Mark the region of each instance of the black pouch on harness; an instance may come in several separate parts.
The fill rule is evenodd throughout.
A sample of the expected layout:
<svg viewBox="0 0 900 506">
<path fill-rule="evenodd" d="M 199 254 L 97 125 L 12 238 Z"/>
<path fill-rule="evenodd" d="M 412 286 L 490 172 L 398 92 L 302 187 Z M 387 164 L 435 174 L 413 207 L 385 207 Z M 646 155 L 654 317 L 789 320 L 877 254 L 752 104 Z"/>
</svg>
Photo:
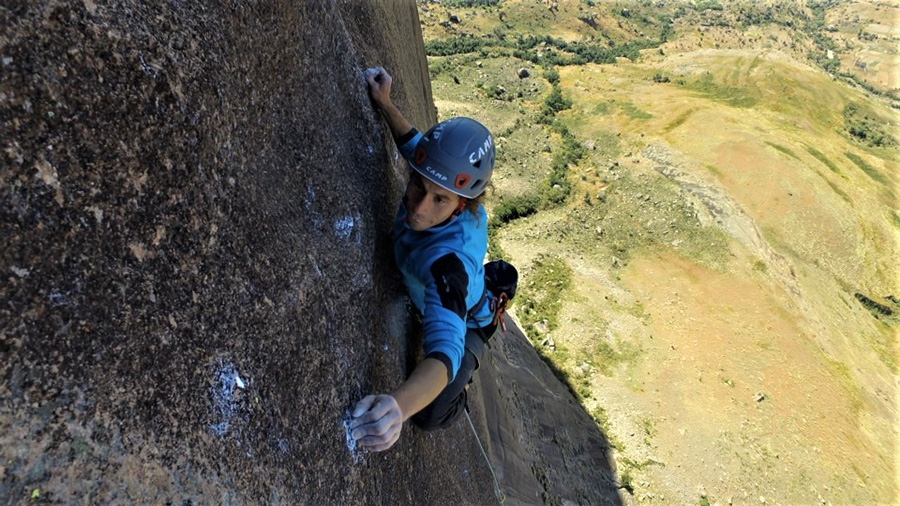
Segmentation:
<svg viewBox="0 0 900 506">
<path fill-rule="evenodd" d="M 516 293 L 518 280 L 518 273 L 516 268 L 511 264 L 503 260 L 497 260 L 485 264 L 485 288 L 494 296 L 490 302 L 490 308 L 494 316 L 492 323 L 495 329 L 498 325 L 505 333 L 506 327 L 504 319 L 506 310 L 508 304 L 514 297 Z"/>
<path fill-rule="evenodd" d="M 511 264 L 503 260 L 495 260 L 484 265 L 485 279 L 485 287 L 498 297 L 502 294 L 505 293 L 508 300 L 512 300 L 516 294 L 518 278 L 518 273 L 516 268 Z"/>
<path fill-rule="evenodd" d="M 517 269 L 511 264 L 502 260 L 495 260 L 484 265 L 486 295 L 479 304 L 468 313 L 470 318 L 474 319 L 474 313 L 480 311 L 483 304 L 489 303 L 493 318 L 489 325 L 477 329 L 480 336 L 484 343 L 488 343 L 499 326 L 505 333 L 506 327 L 504 320 L 506 308 L 515 295 L 517 290 L 518 274 Z M 477 348 L 483 351 L 483 346 Z"/>
</svg>

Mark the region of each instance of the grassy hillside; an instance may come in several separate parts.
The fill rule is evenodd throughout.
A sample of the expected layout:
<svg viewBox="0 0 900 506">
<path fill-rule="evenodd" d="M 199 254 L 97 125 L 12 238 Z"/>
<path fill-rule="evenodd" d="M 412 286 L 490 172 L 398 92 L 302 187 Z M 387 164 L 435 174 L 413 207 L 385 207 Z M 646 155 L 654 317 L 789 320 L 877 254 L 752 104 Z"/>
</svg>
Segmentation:
<svg viewBox="0 0 900 506">
<path fill-rule="evenodd" d="M 496 134 L 500 160 L 491 197 L 493 255 L 504 255 L 522 268 L 524 285 L 513 311 L 539 351 L 559 369 L 574 392 L 614 441 L 626 502 L 665 502 L 888 503 L 897 501 L 897 381 L 900 213 L 895 83 L 846 64 L 856 53 L 883 51 L 871 61 L 893 61 L 885 42 L 895 36 L 880 13 L 896 13 L 896 6 L 827 2 L 546 2 L 509 0 L 419 4 L 439 116 L 469 115 L 484 121 Z M 857 43 L 844 40 L 856 28 L 877 36 Z M 852 12 L 859 20 L 840 23 Z"/>
</svg>

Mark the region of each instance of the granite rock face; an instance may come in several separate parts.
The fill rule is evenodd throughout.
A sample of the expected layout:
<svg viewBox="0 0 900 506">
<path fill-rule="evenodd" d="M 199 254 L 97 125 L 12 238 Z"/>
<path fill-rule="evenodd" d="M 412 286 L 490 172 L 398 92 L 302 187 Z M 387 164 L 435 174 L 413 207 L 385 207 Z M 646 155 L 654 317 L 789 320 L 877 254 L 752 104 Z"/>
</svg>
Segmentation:
<svg viewBox="0 0 900 506">
<path fill-rule="evenodd" d="M 569 389 L 541 358 L 514 322 L 508 322 L 508 331 L 494 338 L 475 382 L 474 395 L 469 395 L 472 418 L 485 445 L 509 505 L 557 504 L 574 505 L 621 505 L 627 494 L 617 475 L 608 440 Z"/>
<path fill-rule="evenodd" d="M 415 3 L 388 0 L 327 2 L 36 1 L 13 0 L 0 6 L 0 362 L 0 503 L 287 504 L 488 504 L 495 502 L 490 473 L 467 424 L 432 434 L 407 428 L 395 449 L 381 454 L 359 454 L 350 447 L 342 424 L 351 405 L 364 394 L 389 390 L 401 382 L 417 349 L 398 276 L 392 260 L 389 232 L 406 170 L 368 98 L 361 72 L 369 65 L 385 65 L 395 77 L 395 99 L 416 125 L 426 128 L 436 121 Z M 567 497 L 551 488 L 543 501 Z"/>
</svg>

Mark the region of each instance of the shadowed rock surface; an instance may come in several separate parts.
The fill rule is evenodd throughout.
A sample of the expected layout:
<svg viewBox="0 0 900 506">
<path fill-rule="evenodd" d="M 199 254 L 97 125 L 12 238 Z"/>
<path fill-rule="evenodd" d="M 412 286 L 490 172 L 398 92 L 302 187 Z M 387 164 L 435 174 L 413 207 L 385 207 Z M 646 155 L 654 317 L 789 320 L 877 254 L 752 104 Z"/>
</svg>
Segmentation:
<svg viewBox="0 0 900 506">
<path fill-rule="evenodd" d="M 541 358 L 514 322 L 508 322 L 508 331 L 493 340 L 484 365 L 477 373 L 475 396 L 470 396 L 474 422 L 479 426 L 479 434 L 487 434 L 486 446 L 507 499 L 505 504 L 572 504 L 613 505 L 622 504 L 614 463 L 607 438 L 567 388 Z"/>
<path fill-rule="evenodd" d="M 113 2 L 77 2 L 6 2 L 0 9 L 0 126 L 4 151 L 0 157 L 0 216 L 0 502 L 196 504 L 490 504 L 495 502 L 489 471 L 466 423 L 428 435 L 408 426 L 397 446 L 385 454 L 362 455 L 349 450 L 342 423 L 349 407 L 365 393 L 391 390 L 406 375 L 408 319 L 387 236 L 406 170 L 367 96 L 361 70 L 381 63 L 395 74 L 395 100 L 421 128 L 434 123 L 435 117 L 415 5 L 411 2 Z M 488 429 L 492 458 L 515 458 L 516 464 L 501 463 L 505 487 L 523 490 L 512 498 L 560 503 L 579 490 L 543 468 L 573 458 L 572 483 L 595 483 L 594 497 L 607 497 L 613 478 L 603 444 L 567 445 L 547 452 L 549 427 L 532 428 L 532 414 L 497 411 L 507 385 L 503 366 L 480 371 L 489 408 L 473 402 L 473 415 Z M 525 340 L 494 347 L 509 350 L 538 359 Z M 577 492 L 572 501 L 594 504 L 588 492 Z M 546 404 L 506 403 L 512 407 L 546 409 Z M 502 451 L 513 433 L 520 443 Z M 543 476 L 561 481 L 537 484 Z"/>
</svg>

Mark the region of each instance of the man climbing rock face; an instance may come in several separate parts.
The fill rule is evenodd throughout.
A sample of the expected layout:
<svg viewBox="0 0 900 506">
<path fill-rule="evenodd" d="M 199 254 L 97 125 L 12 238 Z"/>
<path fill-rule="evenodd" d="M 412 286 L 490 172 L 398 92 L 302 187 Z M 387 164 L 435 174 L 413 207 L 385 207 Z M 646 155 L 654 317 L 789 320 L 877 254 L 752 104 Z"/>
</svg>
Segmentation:
<svg viewBox="0 0 900 506">
<path fill-rule="evenodd" d="M 394 253 L 411 301 L 422 315 L 424 358 L 401 385 L 391 393 L 364 396 L 354 407 L 349 427 L 358 447 L 373 451 L 387 450 L 399 439 L 403 423 L 410 419 L 423 430 L 447 428 L 464 412 L 467 400 L 467 387 L 483 353 L 485 344 L 497 328 L 490 302 L 492 295 L 485 289 L 483 261 L 487 251 L 487 214 L 481 202 L 493 171 L 496 153 L 491 132 L 479 122 L 465 117 L 451 118 L 436 125 L 423 134 L 417 131 L 392 102 L 390 96 L 392 78 L 381 66 L 365 71 L 371 98 L 386 120 L 399 150 L 411 167 L 409 180 L 394 225 Z"/>
</svg>

